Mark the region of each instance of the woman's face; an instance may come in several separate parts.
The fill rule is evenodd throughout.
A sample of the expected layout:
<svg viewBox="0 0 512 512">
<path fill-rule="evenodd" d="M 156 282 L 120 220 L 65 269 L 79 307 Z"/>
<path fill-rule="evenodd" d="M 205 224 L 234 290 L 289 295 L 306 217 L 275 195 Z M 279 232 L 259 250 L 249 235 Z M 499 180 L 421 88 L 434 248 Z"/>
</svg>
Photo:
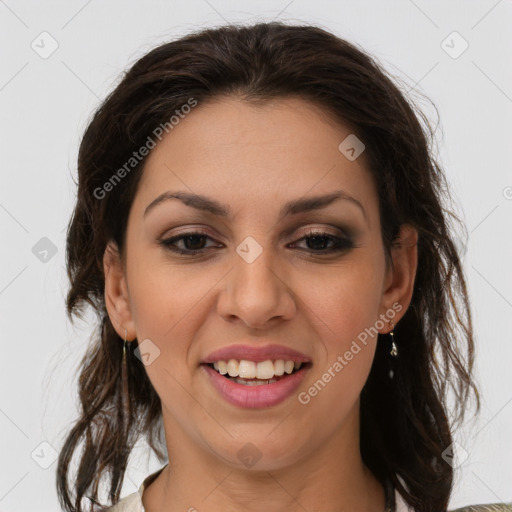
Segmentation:
<svg viewBox="0 0 512 512">
<path fill-rule="evenodd" d="M 186 449 L 240 468 L 257 459 L 257 469 L 272 469 L 295 463 L 336 443 L 348 447 L 358 438 L 359 396 L 370 370 L 377 342 L 376 332 L 387 333 L 406 311 L 412 291 L 416 256 L 413 237 L 406 248 L 393 250 L 395 269 L 387 268 L 382 240 L 377 193 L 362 156 L 354 159 L 349 147 L 338 147 L 352 132 L 329 118 L 323 110 L 300 99 L 279 99 L 256 107 L 240 99 L 218 99 L 195 107 L 151 150 L 127 223 L 126 266 L 119 274 L 107 266 L 116 261 L 106 259 L 106 298 L 110 316 L 121 337 L 126 327 L 129 339 L 137 338 L 149 378 L 161 400 L 168 448 L 175 455 Z M 213 351 L 243 344 L 257 350 L 246 359 L 257 363 L 269 359 L 297 360 L 293 355 L 262 351 L 272 344 L 301 353 L 309 362 L 298 376 L 286 374 L 276 382 L 255 387 L 236 383 L 203 364 Z M 201 196 L 201 200 L 158 199 L 163 193 Z M 198 235 L 163 244 L 166 240 L 199 231 Z M 259 367 L 262 375 L 269 367 L 267 363 Z M 279 372 L 280 362 L 269 368 Z"/>
</svg>

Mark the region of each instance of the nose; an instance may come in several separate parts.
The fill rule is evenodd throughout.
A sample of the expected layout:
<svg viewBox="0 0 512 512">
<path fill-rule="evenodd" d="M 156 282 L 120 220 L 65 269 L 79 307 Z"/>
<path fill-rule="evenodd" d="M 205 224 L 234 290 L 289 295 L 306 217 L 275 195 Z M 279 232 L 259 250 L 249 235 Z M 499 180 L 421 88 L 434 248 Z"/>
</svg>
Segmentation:
<svg viewBox="0 0 512 512">
<path fill-rule="evenodd" d="M 286 275 L 276 264 L 270 249 L 265 249 L 256 260 L 249 263 L 240 257 L 235 266 L 226 276 L 224 289 L 221 291 L 217 305 L 218 312 L 226 321 L 233 322 L 239 321 L 253 329 L 266 329 L 276 322 L 291 319 L 296 311 L 296 303 Z"/>
</svg>

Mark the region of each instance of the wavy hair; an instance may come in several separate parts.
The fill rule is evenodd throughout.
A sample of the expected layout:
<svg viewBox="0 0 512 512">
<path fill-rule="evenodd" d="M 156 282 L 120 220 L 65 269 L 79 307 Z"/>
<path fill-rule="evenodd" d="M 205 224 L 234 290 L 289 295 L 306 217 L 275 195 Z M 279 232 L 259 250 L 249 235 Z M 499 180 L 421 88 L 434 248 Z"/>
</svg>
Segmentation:
<svg viewBox="0 0 512 512">
<path fill-rule="evenodd" d="M 400 349 L 393 380 L 388 379 L 388 342 L 377 343 L 375 358 L 361 397 L 360 451 L 364 462 L 381 482 L 389 478 L 408 504 L 419 512 L 445 512 L 453 486 L 453 467 L 443 459 L 443 452 L 451 445 L 453 429 L 460 424 L 473 394 L 480 409 L 478 391 L 473 378 L 474 343 L 468 291 L 452 227 L 463 224 L 446 206 L 451 197 L 443 170 L 433 154 L 435 132 L 427 118 L 376 61 L 363 50 L 321 28 L 272 22 L 243 26 L 233 25 L 201 30 L 155 48 L 135 62 L 96 111 L 83 135 L 78 156 L 78 190 L 74 211 L 67 230 L 66 261 L 70 286 L 66 300 L 68 316 L 82 317 L 86 305 L 93 308 L 99 321 L 81 365 L 79 380 L 80 415 L 65 440 L 58 459 L 57 488 L 60 503 L 67 512 L 82 512 L 84 496 L 97 503 L 99 483 L 108 478 L 110 503 L 118 501 L 131 450 L 136 441 L 143 437 L 163 462 L 166 450 L 161 435 L 161 404 L 141 361 L 132 355 L 137 343 L 128 344 L 129 413 L 123 412 L 121 368 L 123 343 L 111 324 L 105 305 L 103 257 L 108 241 L 114 241 L 124 257 L 127 218 L 147 158 L 143 158 L 106 196 L 98 199 L 98 191 L 149 137 L 192 97 L 200 103 L 219 97 L 239 96 L 250 103 L 296 96 L 324 108 L 342 123 L 349 126 L 366 147 L 365 158 L 378 192 L 382 237 L 388 258 L 402 223 L 409 223 L 418 230 L 418 264 L 411 304 L 394 332 Z M 76 475 L 69 485 L 70 462 L 81 443 Z"/>
</svg>

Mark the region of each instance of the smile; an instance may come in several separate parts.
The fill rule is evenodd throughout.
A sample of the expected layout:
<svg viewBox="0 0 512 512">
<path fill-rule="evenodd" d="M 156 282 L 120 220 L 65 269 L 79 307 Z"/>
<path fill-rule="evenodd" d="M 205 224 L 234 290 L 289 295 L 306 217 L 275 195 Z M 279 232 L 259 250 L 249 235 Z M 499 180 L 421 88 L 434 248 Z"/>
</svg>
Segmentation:
<svg viewBox="0 0 512 512">
<path fill-rule="evenodd" d="M 209 378 L 210 382 L 222 398 L 233 405 L 243 408 L 263 408 L 277 405 L 293 394 L 304 378 L 312 364 L 280 360 L 273 361 L 269 360 L 257 363 L 252 361 L 230 359 L 232 360 L 201 365 Z"/>
</svg>

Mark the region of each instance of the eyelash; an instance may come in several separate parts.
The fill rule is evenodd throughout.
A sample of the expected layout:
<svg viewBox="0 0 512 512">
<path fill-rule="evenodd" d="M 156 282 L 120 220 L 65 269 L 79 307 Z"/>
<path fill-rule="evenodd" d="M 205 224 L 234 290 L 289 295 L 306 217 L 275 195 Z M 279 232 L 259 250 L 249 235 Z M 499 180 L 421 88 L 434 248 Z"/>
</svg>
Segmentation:
<svg viewBox="0 0 512 512">
<path fill-rule="evenodd" d="M 356 247 L 350 238 L 339 237 L 323 231 L 310 231 L 304 236 L 297 241 L 297 242 L 317 237 L 322 238 L 326 238 L 335 243 L 334 247 L 327 249 L 318 250 L 310 249 L 303 249 L 314 254 L 325 255 L 337 252 L 342 252 Z M 179 254 L 192 256 L 204 252 L 207 248 L 192 250 L 185 250 L 176 248 L 173 244 L 185 238 L 192 236 L 196 236 L 206 238 L 213 240 L 206 232 L 199 230 L 184 233 L 170 238 L 161 240 L 159 243 L 166 249 Z"/>
</svg>

